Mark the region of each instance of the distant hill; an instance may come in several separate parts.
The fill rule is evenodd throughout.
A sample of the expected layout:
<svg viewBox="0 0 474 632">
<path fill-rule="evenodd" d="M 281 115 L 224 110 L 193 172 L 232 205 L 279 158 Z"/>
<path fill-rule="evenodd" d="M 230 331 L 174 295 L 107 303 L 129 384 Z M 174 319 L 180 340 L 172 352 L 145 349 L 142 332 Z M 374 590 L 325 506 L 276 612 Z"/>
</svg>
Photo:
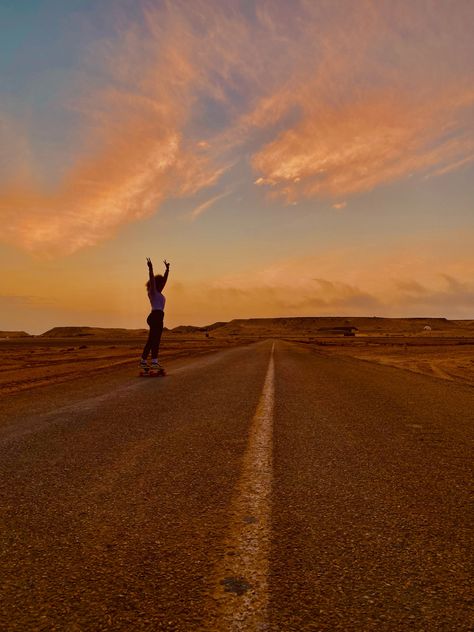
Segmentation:
<svg viewBox="0 0 474 632">
<path fill-rule="evenodd" d="M 55 338 L 86 337 L 100 337 L 104 338 L 127 337 L 133 337 L 146 335 L 149 331 L 145 329 L 106 328 L 90 327 L 56 327 L 41 334 L 42 337 Z"/>
<path fill-rule="evenodd" d="M 212 331 L 219 328 L 223 327 L 223 326 L 228 324 L 227 322 L 223 321 L 219 321 L 204 327 L 201 329 L 208 331 Z"/>
<path fill-rule="evenodd" d="M 167 331 L 173 334 L 190 334 L 208 332 L 214 337 L 238 336 L 249 337 L 320 337 L 342 336 L 350 330 L 357 336 L 429 335 L 431 333 L 435 335 L 474 336 L 474 320 L 450 320 L 443 318 L 431 318 L 427 317 L 411 318 L 353 317 L 311 317 L 265 318 L 235 319 L 228 322 L 219 321 L 204 327 L 181 325 Z M 94 327 L 56 327 L 40 335 L 49 338 L 114 338 L 141 337 L 147 335 L 149 329 L 102 328 Z M 29 337 L 26 332 L 0 332 L 0 338 Z"/>
<path fill-rule="evenodd" d="M 23 331 L 0 331 L 0 339 L 7 339 L 16 338 L 31 337 L 31 335 Z"/>
<path fill-rule="evenodd" d="M 200 327 L 189 325 L 181 325 L 169 330 L 173 333 L 188 333 L 205 332 L 209 332 L 228 324 L 227 322 L 219 321 L 207 326 Z"/>
<path fill-rule="evenodd" d="M 193 333 L 202 331 L 201 327 L 186 325 L 182 325 L 172 328 L 170 331 L 173 333 Z"/>
<path fill-rule="evenodd" d="M 448 320 L 444 318 L 393 318 L 371 317 L 330 317 L 300 317 L 235 319 L 219 327 L 213 334 L 217 336 L 237 335 L 264 336 L 321 336 L 342 335 L 347 328 L 352 328 L 358 336 L 363 335 L 412 335 L 432 332 L 447 335 L 460 335 L 474 333 L 474 321 Z"/>
<path fill-rule="evenodd" d="M 453 323 L 454 323 L 459 327 L 463 329 L 467 329 L 474 330 L 474 320 L 452 320 L 454 321 L 449 321 Z"/>
</svg>

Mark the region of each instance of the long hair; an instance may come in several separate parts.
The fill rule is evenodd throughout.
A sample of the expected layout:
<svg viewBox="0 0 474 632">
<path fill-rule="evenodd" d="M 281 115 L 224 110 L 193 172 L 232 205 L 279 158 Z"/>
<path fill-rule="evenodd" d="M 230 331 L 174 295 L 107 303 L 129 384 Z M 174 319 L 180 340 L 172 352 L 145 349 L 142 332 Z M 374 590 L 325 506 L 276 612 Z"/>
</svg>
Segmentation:
<svg viewBox="0 0 474 632">
<path fill-rule="evenodd" d="M 156 290 L 160 293 L 164 286 L 164 276 L 159 274 L 154 276 Z M 148 280 L 146 284 L 147 291 L 149 294 L 150 290 L 150 280 Z"/>
</svg>

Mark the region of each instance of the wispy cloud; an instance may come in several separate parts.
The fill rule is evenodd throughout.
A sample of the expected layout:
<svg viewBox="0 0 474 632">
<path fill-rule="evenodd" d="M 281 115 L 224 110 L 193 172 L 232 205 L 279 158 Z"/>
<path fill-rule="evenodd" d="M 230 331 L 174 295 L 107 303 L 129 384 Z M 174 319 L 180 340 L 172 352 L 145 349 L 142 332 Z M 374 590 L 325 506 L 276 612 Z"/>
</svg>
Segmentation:
<svg viewBox="0 0 474 632">
<path fill-rule="evenodd" d="M 215 184 L 233 161 L 249 161 L 256 185 L 291 202 L 318 196 L 328 197 L 336 208 L 343 208 L 339 199 L 414 175 L 437 177 L 470 164 L 474 155 L 474 95 L 472 77 L 474 5 L 468 0 L 459 0 L 454 11 L 450 4 L 431 0 L 422 3 L 362 2 L 262 1 L 253 7 L 247 3 L 211 0 L 153 4 L 145 1 L 137 2 L 133 15 L 114 6 L 111 15 L 116 26 L 115 35 L 91 48 L 81 67 L 72 72 L 67 101 L 58 94 L 55 107 L 74 116 L 73 146 L 66 141 L 49 162 L 61 164 L 61 150 L 67 158 L 46 185 L 42 165 L 36 158 L 35 127 L 42 124 L 33 111 L 30 123 L 4 111 L 0 116 L 0 216 L 3 238 L 28 250 L 50 254 L 70 253 L 110 237 L 123 225 L 153 214 L 167 198 L 192 195 Z M 193 210 L 196 218 L 218 200 L 219 194 Z"/>
<path fill-rule="evenodd" d="M 419 173 L 442 174 L 466 164 L 470 155 L 474 152 L 474 90 L 449 93 L 447 86 L 444 95 L 438 95 L 434 103 L 432 94 L 420 103 L 414 103 L 401 94 L 395 95 L 385 91 L 365 95 L 356 102 L 329 109 L 309 104 L 300 122 L 296 126 L 282 132 L 278 137 L 255 154 L 253 164 L 260 176 L 258 183 L 275 189 L 290 200 L 300 197 L 322 195 L 334 197 L 370 190 L 377 186 Z"/>
<path fill-rule="evenodd" d="M 91 53 L 87 69 L 65 108 L 77 113 L 83 140 L 75 149 L 70 168 L 58 176 L 57 184 L 45 186 L 35 172 L 41 170 L 41 165 L 32 163 L 33 150 L 28 139 L 22 141 L 27 149 L 13 152 L 11 128 L 6 122 L 2 126 L 1 161 L 9 168 L 2 170 L 0 182 L 0 215 L 4 224 L 3 237 L 29 250 L 46 254 L 66 254 L 108 238 L 122 225 L 150 215 L 169 197 L 186 196 L 214 184 L 223 168 L 210 163 L 206 144 L 199 145 L 183 133 L 192 109 L 192 92 L 199 81 L 197 68 L 190 63 L 185 45 L 179 46 L 180 27 L 170 14 L 167 21 L 168 30 L 165 37 L 163 23 L 147 21 L 149 16 L 144 11 L 141 21 L 123 26 L 117 34 L 118 41 L 98 45 Z"/>
<path fill-rule="evenodd" d="M 327 4 L 305 3 L 306 22 L 294 51 L 296 76 L 270 95 L 264 95 L 244 120 L 256 128 L 271 126 L 276 129 L 267 142 L 253 153 L 252 164 L 257 175 L 256 184 L 266 187 L 271 195 L 281 195 L 290 201 L 300 198 L 322 196 L 335 198 L 369 190 L 381 185 L 415 175 L 439 176 L 469 164 L 474 154 L 474 91 L 469 77 L 473 70 L 474 46 L 467 33 L 467 24 L 474 24 L 474 6 L 462 1 L 453 12 L 448 5 L 435 2 L 420 4 L 366 2 L 363 6 L 340 2 L 329 17 Z"/>
<path fill-rule="evenodd" d="M 203 214 L 207 211 L 218 201 L 230 195 L 230 191 L 225 191 L 212 197 L 197 205 L 190 213 L 190 219 L 194 220 Z"/>
</svg>

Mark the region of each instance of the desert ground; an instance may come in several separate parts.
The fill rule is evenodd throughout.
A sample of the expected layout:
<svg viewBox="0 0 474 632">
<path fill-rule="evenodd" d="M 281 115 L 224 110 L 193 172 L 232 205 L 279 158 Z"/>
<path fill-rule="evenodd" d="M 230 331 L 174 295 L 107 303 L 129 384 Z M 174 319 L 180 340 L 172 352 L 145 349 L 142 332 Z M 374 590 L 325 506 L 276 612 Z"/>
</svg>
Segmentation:
<svg viewBox="0 0 474 632">
<path fill-rule="evenodd" d="M 0 628 L 14 632 L 28 630 L 163 630 L 175 632 L 281 631 L 466 632 L 472 628 L 472 519 L 471 506 L 474 399 L 472 379 L 473 322 L 436 319 L 287 319 L 236 320 L 203 328 L 183 326 L 164 333 L 161 359 L 169 374 L 164 378 L 138 379 L 137 360 L 147 332 L 60 327 L 35 337 L 9 331 L 1 333 L 0 417 Z"/>
<path fill-rule="evenodd" d="M 451 321 L 440 318 L 417 318 L 407 319 L 314 317 L 316 318 L 237 319 L 228 323 L 216 323 L 206 327 L 180 326 L 163 333 L 160 355 L 162 365 L 175 358 L 191 358 L 224 349 L 270 338 L 282 339 L 307 345 L 319 354 L 347 356 L 474 385 L 474 321 Z M 38 336 L 31 336 L 23 332 L 0 332 L 0 395 L 51 384 L 77 380 L 81 377 L 102 372 L 111 372 L 120 367 L 128 367 L 133 372 L 146 338 L 146 330 L 107 329 L 84 327 L 59 327 Z"/>
<path fill-rule="evenodd" d="M 0 337 L 0 394 L 12 393 L 37 387 L 73 381 L 106 372 L 111 374 L 119 368 L 129 367 L 132 375 L 137 373 L 138 362 L 146 339 L 146 332 L 122 331 L 116 332 L 108 330 L 91 329 L 85 328 L 61 328 L 46 335 L 36 336 L 8 336 Z M 241 338 L 221 336 L 217 338 L 206 337 L 204 332 L 174 333 L 166 331 L 163 335 L 160 353 L 160 361 L 164 366 L 171 359 L 195 357 L 247 342 L 248 338 Z"/>
<path fill-rule="evenodd" d="M 402 337 L 396 340 L 374 339 L 353 344 L 343 344 L 333 341 L 313 342 L 308 343 L 319 353 L 330 355 L 350 356 L 371 362 L 375 362 L 423 374 L 435 376 L 442 379 L 461 382 L 474 386 L 474 339 L 468 338 L 461 340 L 454 338 L 445 338 L 415 339 Z"/>
</svg>

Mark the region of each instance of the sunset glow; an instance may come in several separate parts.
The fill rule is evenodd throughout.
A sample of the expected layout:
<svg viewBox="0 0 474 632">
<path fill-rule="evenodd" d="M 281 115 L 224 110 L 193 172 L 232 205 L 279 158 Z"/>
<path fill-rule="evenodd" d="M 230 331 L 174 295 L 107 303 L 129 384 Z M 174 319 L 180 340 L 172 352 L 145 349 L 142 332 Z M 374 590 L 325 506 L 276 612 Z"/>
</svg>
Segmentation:
<svg viewBox="0 0 474 632">
<path fill-rule="evenodd" d="M 172 261 L 167 293 L 167 325 L 200 324 L 240 317 L 315 315 L 440 316 L 474 319 L 474 4 L 468 0 L 373 1 L 277 0 L 254 2 L 199 0 L 192 2 L 108 0 L 104 2 L 29 2 L 0 4 L 0 18 L 5 34 L 0 42 L 0 199 L 1 241 L 0 330 L 23 329 L 36 334 L 56 325 L 142 326 L 147 309 L 145 256 Z"/>
</svg>

